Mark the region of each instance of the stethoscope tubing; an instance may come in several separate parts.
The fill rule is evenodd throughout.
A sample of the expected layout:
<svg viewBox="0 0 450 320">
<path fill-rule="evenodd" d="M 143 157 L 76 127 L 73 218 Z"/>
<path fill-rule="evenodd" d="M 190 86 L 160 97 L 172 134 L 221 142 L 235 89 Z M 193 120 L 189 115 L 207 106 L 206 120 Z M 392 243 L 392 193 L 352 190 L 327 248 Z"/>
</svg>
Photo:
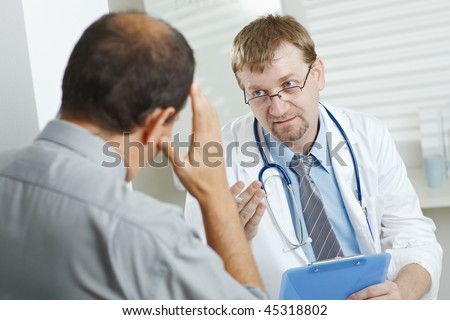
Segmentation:
<svg viewBox="0 0 450 320">
<path fill-rule="evenodd" d="M 292 190 L 292 182 L 286 170 L 279 164 L 269 162 L 267 157 L 264 151 L 262 142 L 258 133 L 258 122 L 255 117 L 253 124 L 253 132 L 258 149 L 264 164 L 258 175 L 258 179 L 261 183 L 261 187 L 267 194 L 263 177 L 266 170 L 275 169 L 280 173 L 280 176 L 284 181 L 288 189 Z M 320 103 L 327 113 L 342 135 L 349 150 L 350 156 L 351 156 L 355 174 L 356 188 L 356 197 L 361 207 L 365 214 L 366 219 L 372 239 L 374 239 L 368 218 L 367 211 L 364 207 L 362 201 L 363 200 L 361 188 L 359 166 L 352 146 L 345 131 L 336 118 L 322 103 Z M 303 241 L 303 233 L 301 230 L 300 244 L 294 246 L 284 234 L 284 233 L 280 227 L 281 231 L 290 244 L 291 246 L 298 247 L 310 242 L 310 239 Z"/>
<path fill-rule="evenodd" d="M 362 194 L 360 180 L 359 168 L 355 154 L 352 146 L 344 130 L 338 121 L 334 116 L 326 107 L 321 104 L 324 108 L 328 115 L 337 127 L 340 132 L 342 135 L 349 149 L 349 152 L 351 156 L 354 168 L 356 185 L 357 189 L 356 191 L 357 193 L 357 199 L 361 206 L 362 208 Z"/>
</svg>

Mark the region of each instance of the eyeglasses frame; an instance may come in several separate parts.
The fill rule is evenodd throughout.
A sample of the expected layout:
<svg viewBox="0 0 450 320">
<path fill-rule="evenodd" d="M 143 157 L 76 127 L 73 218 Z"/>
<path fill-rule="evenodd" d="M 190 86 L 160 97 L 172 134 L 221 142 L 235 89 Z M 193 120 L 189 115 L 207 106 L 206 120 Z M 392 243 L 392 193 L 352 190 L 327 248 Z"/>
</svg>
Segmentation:
<svg viewBox="0 0 450 320">
<path fill-rule="evenodd" d="M 308 69 L 305 79 L 302 86 L 294 86 L 287 88 L 283 89 L 279 91 L 275 94 L 271 95 L 264 95 L 256 97 L 254 97 L 248 100 L 246 98 L 245 89 L 243 90 L 244 98 L 244 102 L 248 105 L 250 105 L 250 101 L 256 99 L 260 98 L 265 96 L 269 98 L 272 103 L 272 97 L 278 96 L 281 100 L 281 93 L 289 89 L 295 88 L 299 88 L 302 93 L 304 87 L 305 87 L 308 77 L 312 68 L 312 64 L 311 64 Z"/>
</svg>

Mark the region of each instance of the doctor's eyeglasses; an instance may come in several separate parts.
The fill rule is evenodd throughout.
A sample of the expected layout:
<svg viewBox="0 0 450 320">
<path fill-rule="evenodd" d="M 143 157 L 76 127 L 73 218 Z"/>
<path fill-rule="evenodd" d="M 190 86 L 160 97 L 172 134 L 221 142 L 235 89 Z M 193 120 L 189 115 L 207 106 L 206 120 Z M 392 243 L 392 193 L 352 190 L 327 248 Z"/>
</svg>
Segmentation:
<svg viewBox="0 0 450 320">
<path fill-rule="evenodd" d="M 254 97 L 247 100 L 246 95 L 244 89 L 244 102 L 254 108 L 264 108 L 269 106 L 272 102 L 272 98 L 278 96 L 278 98 L 284 101 L 290 101 L 296 98 L 301 95 L 302 91 L 305 86 L 312 67 L 312 65 L 310 65 L 304 81 L 302 86 L 294 86 L 283 89 L 279 91 L 275 94 L 271 95 L 266 94 Z"/>
</svg>

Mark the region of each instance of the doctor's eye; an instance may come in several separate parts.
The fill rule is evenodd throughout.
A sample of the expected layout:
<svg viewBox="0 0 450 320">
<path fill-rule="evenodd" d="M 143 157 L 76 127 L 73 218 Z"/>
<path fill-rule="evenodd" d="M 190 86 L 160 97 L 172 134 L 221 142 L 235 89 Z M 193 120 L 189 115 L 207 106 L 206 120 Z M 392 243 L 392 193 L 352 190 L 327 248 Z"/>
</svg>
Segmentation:
<svg viewBox="0 0 450 320">
<path fill-rule="evenodd" d="M 260 97 L 266 95 L 266 93 L 262 90 L 257 90 L 252 93 L 252 97 Z"/>
<path fill-rule="evenodd" d="M 288 81 L 284 82 L 283 86 L 285 87 L 283 88 L 288 88 L 294 86 L 296 86 L 295 82 L 290 80 L 291 81 Z"/>
</svg>

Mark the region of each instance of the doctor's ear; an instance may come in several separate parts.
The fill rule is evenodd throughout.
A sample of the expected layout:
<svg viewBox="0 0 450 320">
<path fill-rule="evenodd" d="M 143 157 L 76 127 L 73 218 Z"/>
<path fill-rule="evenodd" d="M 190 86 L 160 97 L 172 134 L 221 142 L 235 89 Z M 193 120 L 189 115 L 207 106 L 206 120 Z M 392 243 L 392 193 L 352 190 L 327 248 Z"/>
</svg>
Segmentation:
<svg viewBox="0 0 450 320">
<path fill-rule="evenodd" d="M 325 85 L 325 69 L 323 61 L 321 58 L 317 58 L 313 64 L 312 63 L 311 71 L 313 74 L 317 83 L 319 91 L 324 89 Z"/>
</svg>

